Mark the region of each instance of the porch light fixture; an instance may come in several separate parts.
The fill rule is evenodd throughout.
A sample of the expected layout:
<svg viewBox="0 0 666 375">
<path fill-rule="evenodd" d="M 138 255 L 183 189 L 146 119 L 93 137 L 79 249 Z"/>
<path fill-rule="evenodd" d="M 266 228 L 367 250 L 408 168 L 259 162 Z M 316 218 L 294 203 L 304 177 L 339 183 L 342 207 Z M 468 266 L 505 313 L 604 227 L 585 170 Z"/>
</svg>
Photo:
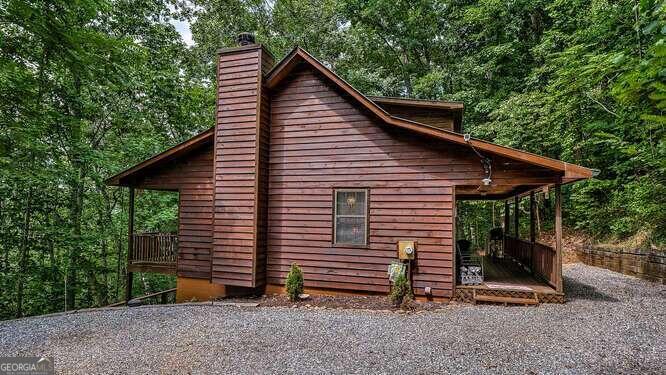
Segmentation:
<svg viewBox="0 0 666 375">
<path fill-rule="evenodd" d="M 471 142 L 471 134 L 464 134 L 464 140 L 472 149 L 479 158 L 481 162 L 485 175 L 485 177 L 481 180 L 482 184 L 479 188 L 479 190 L 484 190 L 485 187 L 490 187 L 492 183 L 492 178 L 491 180 L 492 172 L 492 163 L 491 159 L 480 154 L 476 149 Z"/>
</svg>

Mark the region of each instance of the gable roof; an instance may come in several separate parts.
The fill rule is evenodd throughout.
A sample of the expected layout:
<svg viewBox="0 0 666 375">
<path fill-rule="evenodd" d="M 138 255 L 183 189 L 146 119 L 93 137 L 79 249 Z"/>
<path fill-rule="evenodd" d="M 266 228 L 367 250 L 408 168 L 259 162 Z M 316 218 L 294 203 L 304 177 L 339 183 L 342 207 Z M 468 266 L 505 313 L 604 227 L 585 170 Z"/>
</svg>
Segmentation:
<svg viewBox="0 0 666 375">
<path fill-rule="evenodd" d="M 338 87 L 349 95 L 380 119 L 387 124 L 412 131 L 430 137 L 462 145 L 471 145 L 478 150 L 539 166 L 562 173 L 562 182 L 566 183 L 592 177 L 593 173 L 591 169 L 554 159 L 472 138 L 466 142 L 464 135 L 459 133 L 391 115 L 379 105 L 383 104 L 398 103 L 411 106 L 425 106 L 456 110 L 462 112 L 463 104 L 456 102 L 446 102 L 399 98 L 375 97 L 369 97 L 365 96 L 307 52 L 299 47 L 295 47 L 291 52 L 268 72 L 265 79 L 265 83 L 268 88 L 274 88 L 287 77 L 291 71 L 301 63 L 306 63 L 326 77 Z M 184 155 L 205 144 L 213 141 L 214 133 L 214 127 L 109 178 L 105 181 L 108 185 L 125 186 L 144 169 L 154 167 Z"/>
<path fill-rule="evenodd" d="M 592 177 L 593 173 L 591 169 L 554 159 L 472 138 L 467 142 L 463 134 L 431 126 L 391 115 L 372 100 L 361 93 L 307 52 L 299 47 L 296 47 L 267 74 L 266 85 L 270 88 L 276 87 L 297 66 L 302 63 L 306 63 L 326 77 L 337 86 L 386 123 L 401 128 L 410 130 L 420 134 L 462 145 L 471 145 L 478 150 L 539 166 L 562 173 L 562 182 L 571 182 Z"/>
</svg>

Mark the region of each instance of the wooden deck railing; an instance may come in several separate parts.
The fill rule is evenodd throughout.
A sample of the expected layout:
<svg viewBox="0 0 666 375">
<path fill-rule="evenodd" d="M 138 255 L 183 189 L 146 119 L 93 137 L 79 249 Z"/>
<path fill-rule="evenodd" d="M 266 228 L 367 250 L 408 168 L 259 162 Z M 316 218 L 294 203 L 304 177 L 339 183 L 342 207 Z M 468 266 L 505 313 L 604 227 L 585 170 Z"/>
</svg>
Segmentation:
<svg viewBox="0 0 666 375">
<path fill-rule="evenodd" d="M 524 266 L 531 269 L 530 265 L 531 265 L 532 254 L 531 247 L 531 243 L 523 240 L 508 236 L 506 236 L 505 250 L 504 252 L 520 263 Z"/>
<path fill-rule="evenodd" d="M 547 245 L 535 242 L 532 260 L 532 268 L 533 272 L 539 275 L 553 287 L 557 289 L 557 280 L 558 274 L 556 269 L 557 263 L 557 255 L 555 249 Z"/>
<path fill-rule="evenodd" d="M 533 273 L 546 281 L 553 287 L 557 288 L 557 272 L 556 267 L 557 263 L 556 259 L 557 253 L 552 247 L 536 242 L 533 245 L 531 242 L 519 239 L 509 236 L 505 236 L 505 248 L 504 252 Z"/>
<path fill-rule="evenodd" d="M 138 272 L 153 272 L 170 273 L 174 271 L 178 256 L 178 235 L 174 233 L 160 233 L 155 232 L 151 233 L 135 233 L 132 237 L 132 249 L 129 261 L 130 265 L 137 267 L 144 267 Z"/>
</svg>

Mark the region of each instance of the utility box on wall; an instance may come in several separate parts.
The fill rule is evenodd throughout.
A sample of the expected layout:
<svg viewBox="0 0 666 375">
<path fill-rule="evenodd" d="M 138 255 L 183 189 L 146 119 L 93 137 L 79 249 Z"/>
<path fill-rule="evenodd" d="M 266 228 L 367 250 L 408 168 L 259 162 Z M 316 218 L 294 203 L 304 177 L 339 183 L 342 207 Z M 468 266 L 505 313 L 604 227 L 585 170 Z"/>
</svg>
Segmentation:
<svg viewBox="0 0 666 375">
<path fill-rule="evenodd" d="M 415 256 L 416 248 L 416 241 L 398 241 L 398 258 L 401 260 L 413 260 Z"/>
</svg>

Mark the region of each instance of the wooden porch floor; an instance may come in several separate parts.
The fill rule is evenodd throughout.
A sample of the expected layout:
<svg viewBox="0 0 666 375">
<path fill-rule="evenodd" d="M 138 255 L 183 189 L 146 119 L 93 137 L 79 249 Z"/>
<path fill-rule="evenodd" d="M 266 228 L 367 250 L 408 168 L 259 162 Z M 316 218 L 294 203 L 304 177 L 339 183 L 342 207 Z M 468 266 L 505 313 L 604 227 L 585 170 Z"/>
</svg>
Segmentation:
<svg viewBox="0 0 666 375">
<path fill-rule="evenodd" d="M 513 292 L 522 292 L 531 293 L 535 292 L 541 296 L 546 295 L 563 296 L 548 284 L 534 277 L 509 258 L 493 260 L 484 255 L 483 262 L 484 282 L 479 285 L 457 285 L 455 289 L 466 290 L 479 289 L 483 290 L 500 292 L 505 291 L 508 293 Z"/>
</svg>

